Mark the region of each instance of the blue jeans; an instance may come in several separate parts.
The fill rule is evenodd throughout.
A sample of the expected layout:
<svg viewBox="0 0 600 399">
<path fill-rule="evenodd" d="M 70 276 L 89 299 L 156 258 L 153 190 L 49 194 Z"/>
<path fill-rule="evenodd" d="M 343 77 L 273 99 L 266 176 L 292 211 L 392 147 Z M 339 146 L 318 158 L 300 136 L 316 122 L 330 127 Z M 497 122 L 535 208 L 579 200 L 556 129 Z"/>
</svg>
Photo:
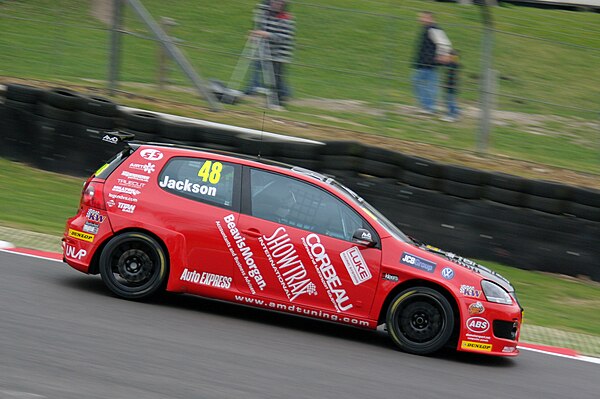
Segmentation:
<svg viewBox="0 0 600 399">
<path fill-rule="evenodd" d="M 416 68 L 412 81 L 413 83 L 415 95 L 421 108 L 431 112 L 435 112 L 435 108 L 437 95 L 438 81 L 438 75 L 435 68 Z"/>
<path fill-rule="evenodd" d="M 459 109 L 457 105 L 456 98 L 456 93 L 447 91 L 449 92 L 446 92 L 446 101 L 448 112 L 448 116 L 452 117 L 453 118 L 457 118 L 459 115 Z"/>
</svg>

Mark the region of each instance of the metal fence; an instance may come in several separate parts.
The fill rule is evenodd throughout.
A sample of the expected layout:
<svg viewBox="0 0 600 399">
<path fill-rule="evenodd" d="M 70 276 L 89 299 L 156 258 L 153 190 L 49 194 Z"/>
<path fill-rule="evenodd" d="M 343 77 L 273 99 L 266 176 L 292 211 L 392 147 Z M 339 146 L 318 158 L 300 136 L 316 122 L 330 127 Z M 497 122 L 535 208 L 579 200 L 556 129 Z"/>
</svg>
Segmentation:
<svg viewBox="0 0 600 399">
<path fill-rule="evenodd" d="M 487 7 L 489 18 L 484 18 L 484 6 L 404 0 L 299 0 L 292 2 L 291 9 L 296 21 L 295 55 L 288 73 L 292 96 L 286 113 L 275 114 L 281 118 L 337 128 L 347 132 L 364 132 L 447 148 L 486 152 L 502 159 L 518 159 L 600 174 L 600 38 L 600 14 L 510 6 Z M 115 0 L 5 0 L 0 2 L 0 77 L 5 82 L 18 79 L 100 89 L 108 89 L 111 60 L 111 27 Z M 229 82 L 246 43 L 256 0 L 176 0 L 172 1 L 144 0 L 143 4 L 167 32 L 201 77 Z M 165 99 L 177 106 L 207 106 L 180 68 L 160 50 L 159 42 L 130 6 L 125 7 L 119 37 L 122 45 L 118 73 L 118 87 L 121 94 L 131 93 L 150 99 Z M 419 28 L 416 17 L 423 8 L 434 11 L 438 22 L 460 53 L 459 102 L 463 114 L 459 122 L 450 124 L 417 112 L 412 87 L 412 61 Z M 225 115 L 248 114 L 248 127 L 261 129 L 260 116 L 266 111 L 264 97 L 254 96 L 222 108 Z M 481 105 L 487 97 L 494 112 L 486 114 Z M 441 115 L 445 107 L 440 94 L 438 105 Z"/>
</svg>

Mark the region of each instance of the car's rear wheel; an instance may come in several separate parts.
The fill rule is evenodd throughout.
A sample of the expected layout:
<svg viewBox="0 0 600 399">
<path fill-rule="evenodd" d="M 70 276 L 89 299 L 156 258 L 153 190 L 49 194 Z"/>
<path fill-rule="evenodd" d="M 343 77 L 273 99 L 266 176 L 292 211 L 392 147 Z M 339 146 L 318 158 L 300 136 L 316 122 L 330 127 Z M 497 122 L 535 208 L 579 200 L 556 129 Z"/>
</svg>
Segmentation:
<svg viewBox="0 0 600 399">
<path fill-rule="evenodd" d="M 162 289 L 168 275 L 168 261 L 164 250 L 156 240 L 145 234 L 134 232 L 128 232 L 115 237 L 106 246 L 103 250 L 100 257 L 100 273 L 103 281 L 108 288 L 119 297 L 130 299 L 140 299 L 148 297 Z"/>
<path fill-rule="evenodd" d="M 389 334 L 394 343 L 402 350 L 409 353 L 424 355 L 434 353 L 443 347 L 451 337 L 454 326 L 454 318 L 452 306 L 446 297 L 436 290 L 426 287 L 412 287 L 398 294 L 392 301 L 388 309 L 386 321 Z"/>
</svg>

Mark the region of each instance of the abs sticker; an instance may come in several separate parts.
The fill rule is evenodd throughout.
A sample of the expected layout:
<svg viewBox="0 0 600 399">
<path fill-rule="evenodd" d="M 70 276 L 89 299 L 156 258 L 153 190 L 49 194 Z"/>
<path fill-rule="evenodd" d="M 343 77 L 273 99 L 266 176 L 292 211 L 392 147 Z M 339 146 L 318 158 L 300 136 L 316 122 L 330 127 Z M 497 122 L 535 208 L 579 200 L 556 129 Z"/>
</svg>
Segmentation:
<svg viewBox="0 0 600 399">
<path fill-rule="evenodd" d="M 432 262 L 428 260 L 412 254 L 405 252 L 401 255 L 400 263 L 425 271 L 429 273 L 433 273 L 436 267 L 436 263 Z"/>
<path fill-rule="evenodd" d="M 470 331 L 476 334 L 482 334 L 488 331 L 490 326 L 490 325 L 489 321 L 481 317 L 472 317 L 467 320 L 466 325 L 469 331 Z"/>
<path fill-rule="evenodd" d="M 71 237 L 81 240 L 89 242 L 93 242 L 94 236 L 94 235 L 87 233 L 71 229 L 69 229 L 68 234 Z"/>
</svg>

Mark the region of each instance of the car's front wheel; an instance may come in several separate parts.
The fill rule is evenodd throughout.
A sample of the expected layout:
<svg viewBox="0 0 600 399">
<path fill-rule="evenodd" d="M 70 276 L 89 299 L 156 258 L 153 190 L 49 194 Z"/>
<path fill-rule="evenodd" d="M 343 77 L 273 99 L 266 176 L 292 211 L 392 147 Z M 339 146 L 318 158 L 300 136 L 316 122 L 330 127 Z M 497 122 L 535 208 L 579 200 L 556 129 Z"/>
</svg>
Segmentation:
<svg viewBox="0 0 600 399">
<path fill-rule="evenodd" d="M 443 347 L 451 337 L 454 326 L 454 313 L 451 305 L 447 298 L 436 290 L 426 287 L 412 287 L 398 294 L 391 302 L 387 312 L 386 322 L 389 335 L 395 344 L 402 350 L 409 353 L 424 355 L 434 353 Z"/>
<path fill-rule="evenodd" d="M 141 299 L 153 295 L 163 287 L 168 275 L 168 260 L 162 247 L 155 239 L 145 234 L 136 232 L 128 232 L 115 237 L 106 245 L 101 254 L 99 263 L 102 280 L 109 289 L 118 296 L 127 299 Z"/>
</svg>

